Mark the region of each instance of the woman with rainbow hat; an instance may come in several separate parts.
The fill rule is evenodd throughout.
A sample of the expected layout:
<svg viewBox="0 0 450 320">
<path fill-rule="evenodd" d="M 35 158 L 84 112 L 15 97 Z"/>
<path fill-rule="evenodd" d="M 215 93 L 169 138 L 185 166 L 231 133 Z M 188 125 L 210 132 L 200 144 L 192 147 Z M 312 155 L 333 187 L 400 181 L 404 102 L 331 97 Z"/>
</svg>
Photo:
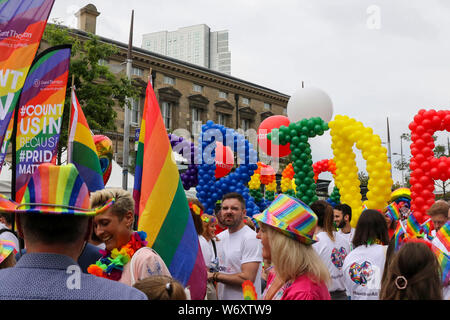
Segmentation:
<svg viewBox="0 0 450 320">
<path fill-rule="evenodd" d="M 263 259 L 271 260 L 274 267 L 268 276 L 267 286 L 263 294 L 263 299 L 268 300 L 330 300 L 330 295 L 326 284 L 330 281 L 329 271 L 311 245 L 317 241 L 314 233 L 316 228 L 318 219 L 314 212 L 303 202 L 283 194 L 280 194 L 263 213 L 252 216 L 261 226 L 256 238 L 261 239 L 263 247 Z"/>
</svg>

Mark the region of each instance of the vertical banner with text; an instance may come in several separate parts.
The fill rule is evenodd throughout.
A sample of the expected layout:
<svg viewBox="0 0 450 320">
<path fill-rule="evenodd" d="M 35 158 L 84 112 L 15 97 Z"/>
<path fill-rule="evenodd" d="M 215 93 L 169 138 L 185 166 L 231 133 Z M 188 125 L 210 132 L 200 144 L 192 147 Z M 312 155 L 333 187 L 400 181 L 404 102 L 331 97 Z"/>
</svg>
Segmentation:
<svg viewBox="0 0 450 320">
<path fill-rule="evenodd" d="M 27 182 L 39 164 L 51 162 L 56 155 L 62 122 L 71 51 L 71 45 L 64 45 L 50 48 L 41 53 L 33 63 L 24 85 L 19 103 L 16 142 L 17 146 L 16 155 L 16 202 L 21 199 Z"/>
<path fill-rule="evenodd" d="M 7 133 L 8 126 L 13 127 L 9 124 L 12 119 L 13 110 L 17 103 L 30 66 L 34 58 L 43 34 L 54 0 L 0 0 L 0 144 L 2 153 L 0 159 L 3 160 L 4 156 L 3 152 L 6 152 L 8 141 L 4 143 L 4 139 L 11 135 L 11 131 Z M 0 163 L 0 171 L 3 162 Z"/>
</svg>

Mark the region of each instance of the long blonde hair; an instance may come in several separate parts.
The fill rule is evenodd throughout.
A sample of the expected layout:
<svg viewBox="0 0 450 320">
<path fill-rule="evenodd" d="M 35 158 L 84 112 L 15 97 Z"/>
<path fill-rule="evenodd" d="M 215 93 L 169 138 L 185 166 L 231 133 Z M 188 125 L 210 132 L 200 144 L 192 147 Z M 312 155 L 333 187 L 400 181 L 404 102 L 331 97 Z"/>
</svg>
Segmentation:
<svg viewBox="0 0 450 320">
<path fill-rule="evenodd" d="M 274 266 L 277 273 L 281 280 L 285 282 L 289 280 L 294 280 L 299 276 L 306 273 L 314 282 L 319 283 L 323 282 L 326 284 L 331 280 L 329 271 L 311 245 L 306 245 L 296 240 L 286 236 L 269 226 L 262 224 L 263 231 L 268 232 L 268 237 L 271 255 L 271 261 Z"/>
</svg>

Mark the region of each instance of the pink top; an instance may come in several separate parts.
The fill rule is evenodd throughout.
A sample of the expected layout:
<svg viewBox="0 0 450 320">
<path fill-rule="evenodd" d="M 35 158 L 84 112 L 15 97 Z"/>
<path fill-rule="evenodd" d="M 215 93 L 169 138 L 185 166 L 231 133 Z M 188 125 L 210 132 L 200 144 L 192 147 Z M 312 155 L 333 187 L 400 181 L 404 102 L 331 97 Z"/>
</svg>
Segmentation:
<svg viewBox="0 0 450 320">
<path fill-rule="evenodd" d="M 314 282 L 307 276 L 303 274 L 299 276 L 293 281 L 289 281 L 284 284 L 275 294 L 271 300 L 331 300 L 331 298 L 327 287 L 324 283 L 318 284 Z M 275 277 L 275 272 L 271 271 L 268 276 L 267 285 L 266 289 L 263 294 L 265 300 L 268 289 L 272 283 Z"/>
<path fill-rule="evenodd" d="M 153 249 L 147 247 L 143 247 L 137 251 L 133 256 L 131 261 L 127 263 L 124 267 L 122 275 L 119 282 L 132 286 L 136 282 L 152 275 L 164 275 L 171 276 L 170 272 L 162 259 Z M 134 283 L 131 274 L 131 265 L 133 266 Z"/>
</svg>

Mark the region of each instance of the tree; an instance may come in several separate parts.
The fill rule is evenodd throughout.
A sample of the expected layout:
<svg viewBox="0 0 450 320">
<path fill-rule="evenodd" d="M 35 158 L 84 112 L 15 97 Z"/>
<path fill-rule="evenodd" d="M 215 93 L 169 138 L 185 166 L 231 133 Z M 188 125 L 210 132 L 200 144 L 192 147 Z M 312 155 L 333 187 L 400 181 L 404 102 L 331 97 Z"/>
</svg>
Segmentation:
<svg viewBox="0 0 450 320">
<path fill-rule="evenodd" d="M 100 41 L 98 37 L 92 34 L 88 34 L 88 39 L 82 42 L 74 36 L 70 34 L 70 29 L 66 28 L 56 21 L 56 24 L 47 24 L 43 38 L 50 46 L 54 46 L 64 44 L 72 44 L 72 51 L 69 72 L 68 87 L 66 91 L 66 95 L 63 118 L 63 125 L 61 131 L 60 140 L 58 146 L 58 155 L 59 163 L 61 163 L 61 152 L 66 149 L 68 136 L 68 129 L 71 99 L 71 92 L 70 87 L 73 76 L 77 96 L 91 130 L 116 130 L 115 121 L 117 114 L 113 108 L 117 104 L 122 108 L 128 103 L 126 97 L 137 98 L 139 91 L 138 87 L 133 85 L 132 81 L 128 80 L 125 76 L 118 77 L 111 72 L 107 66 L 100 65 L 99 61 L 106 60 L 119 51 L 114 46 Z"/>
</svg>

